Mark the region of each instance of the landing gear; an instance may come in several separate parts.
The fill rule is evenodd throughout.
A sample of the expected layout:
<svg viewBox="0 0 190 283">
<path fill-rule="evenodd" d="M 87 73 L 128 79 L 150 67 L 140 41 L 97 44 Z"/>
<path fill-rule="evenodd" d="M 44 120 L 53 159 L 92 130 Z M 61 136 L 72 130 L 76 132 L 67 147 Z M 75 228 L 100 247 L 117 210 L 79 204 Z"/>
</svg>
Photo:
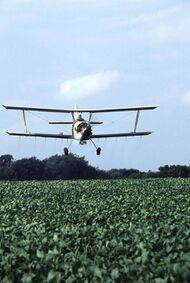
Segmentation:
<svg viewBox="0 0 190 283">
<path fill-rule="evenodd" d="M 99 147 L 97 148 L 96 149 L 96 154 L 99 155 L 101 154 L 101 148 Z"/>
<path fill-rule="evenodd" d="M 101 148 L 100 147 L 96 147 L 96 146 L 92 139 L 90 139 L 92 143 L 96 149 L 96 154 L 99 155 L 101 154 Z"/>
<path fill-rule="evenodd" d="M 68 147 L 67 149 L 65 146 L 64 150 L 64 154 L 67 156 L 69 153 Z"/>
<path fill-rule="evenodd" d="M 64 154 L 67 156 L 69 154 L 69 150 L 72 144 L 73 140 L 72 139 L 69 145 L 67 149 L 67 147 L 64 148 Z"/>
</svg>

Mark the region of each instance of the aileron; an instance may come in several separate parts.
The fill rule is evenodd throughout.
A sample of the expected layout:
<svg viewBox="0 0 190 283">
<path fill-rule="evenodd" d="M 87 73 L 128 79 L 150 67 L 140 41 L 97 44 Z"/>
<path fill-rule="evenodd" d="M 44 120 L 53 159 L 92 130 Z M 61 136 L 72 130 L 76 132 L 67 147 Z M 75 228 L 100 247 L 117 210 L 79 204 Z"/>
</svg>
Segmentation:
<svg viewBox="0 0 190 283">
<path fill-rule="evenodd" d="M 32 107 L 22 106 L 16 106 L 4 105 L 2 106 L 8 110 L 18 110 L 29 111 L 46 112 L 63 113 L 73 113 L 74 111 L 75 110 L 63 109 L 45 108 Z"/>
<path fill-rule="evenodd" d="M 12 136 L 16 136 L 31 137 L 35 137 L 50 138 L 68 139 L 72 139 L 74 137 L 71 135 L 66 135 L 61 133 L 59 134 L 54 134 L 38 133 L 29 133 L 13 132 L 9 132 L 9 131 L 6 133 Z"/>
<path fill-rule="evenodd" d="M 132 132 L 130 133 L 123 133 L 107 134 L 102 134 L 92 135 L 91 139 L 92 137 L 92 139 L 105 138 L 120 137 L 131 137 L 142 136 L 146 136 L 151 134 L 154 132 Z"/>
</svg>

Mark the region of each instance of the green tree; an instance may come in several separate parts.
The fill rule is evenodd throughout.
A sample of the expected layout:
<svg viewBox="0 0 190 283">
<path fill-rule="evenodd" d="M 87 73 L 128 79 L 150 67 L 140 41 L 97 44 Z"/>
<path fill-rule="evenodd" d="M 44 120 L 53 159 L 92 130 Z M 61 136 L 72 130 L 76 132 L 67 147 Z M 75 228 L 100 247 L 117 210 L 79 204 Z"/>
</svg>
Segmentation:
<svg viewBox="0 0 190 283">
<path fill-rule="evenodd" d="M 12 167 L 13 169 L 13 178 L 16 180 L 42 180 L 44 175 L 44 167 L 43 162 L 34 157 L 31 158 L 18 160 L 14 162 Z"/>
<path fill-rule="evenodd" d="M 69 179 L 91 179 L 98 178 L 99 174 L 96 169 L 88 164 L 84 157 L 79 157 L 75 155 L 71 154 L 67 155 L 69 156 L 61 155 L 55 155 L 43 161 L 44 165 L 44 176 L 45 178 L 50 180 L 55 179 L 59 180 L 60 179 L 64 180 Z"/>
<path fill-rule="evenodd" d="M 4 155 L 0 156 L 0 180 L 11 180 L 12 178 L 12 173 L 14 172 L 12 172 L 13 156 L 9 154 Z"/>
</svg>

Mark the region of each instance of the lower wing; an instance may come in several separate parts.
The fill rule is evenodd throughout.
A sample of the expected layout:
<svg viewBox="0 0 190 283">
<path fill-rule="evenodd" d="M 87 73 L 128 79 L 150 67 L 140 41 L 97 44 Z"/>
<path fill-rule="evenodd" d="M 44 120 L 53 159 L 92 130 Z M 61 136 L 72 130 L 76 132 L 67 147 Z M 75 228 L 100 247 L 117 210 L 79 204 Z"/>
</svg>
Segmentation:
<svg viewBox="0 0 190 283">
<path fill-rule="evenodd" d="M 18 136 L 33 137 L 51 138 L 69 139 L 73 139 L 73 136 L 71 135 L 66 135 L 61 133 L 59 134 L 51 134 L 35 133 L 26 133 L 12 132 L 8 132 L 6 133 L 12 136 Z"/>
<path fill-rule="evenodd" d="M 73 139 L 73 136 L 71 135 L 66 135 L 61 133 L 59 134 L 53 134 L 35 133 L 26 133 L 12 132 L 8 132 L 6 133 L 12 136 L 16 136 L 33 137 L 51 138 L 68 139 Z M 106 138 L 121 137 L 131 137 L 142 136 L 146 136 L 151 134 L 154 132 L 133 132 L 129 133 L 125 133 L 107 134 L 101 134 L 93 135 L 89 138 L 92 139 Z"/>
<path fill-rule="evenodd" d="M 142 136 L 146 136 L 151 134 L 154 132 L 132 132 L 130 133 L 124 133 L 108 134 L 103 134 L 93 135 L 92 134 L 91 139 L 101 138 L 105 138 L 120 137 L 131 137 Z"/>
</svg>

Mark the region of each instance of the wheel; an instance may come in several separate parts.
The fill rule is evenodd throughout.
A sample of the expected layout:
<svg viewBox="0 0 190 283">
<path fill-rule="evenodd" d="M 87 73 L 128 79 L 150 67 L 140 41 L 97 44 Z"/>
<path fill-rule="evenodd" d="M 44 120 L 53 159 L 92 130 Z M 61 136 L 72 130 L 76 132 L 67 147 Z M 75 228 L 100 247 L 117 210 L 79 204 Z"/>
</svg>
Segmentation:
<svg viewBox="0 0 190 283">
<path fill-rule="evenodd" d="M 64 154 L 67 155 L 68 155 L 69 151 L 68 148 L 64 148 Z"/>
<path fill-rule="evenodd" d="M 101 148 L 99 146 L 96 151 L 97 155 L 100 155 L 101 151 Z"/>
</svg>

